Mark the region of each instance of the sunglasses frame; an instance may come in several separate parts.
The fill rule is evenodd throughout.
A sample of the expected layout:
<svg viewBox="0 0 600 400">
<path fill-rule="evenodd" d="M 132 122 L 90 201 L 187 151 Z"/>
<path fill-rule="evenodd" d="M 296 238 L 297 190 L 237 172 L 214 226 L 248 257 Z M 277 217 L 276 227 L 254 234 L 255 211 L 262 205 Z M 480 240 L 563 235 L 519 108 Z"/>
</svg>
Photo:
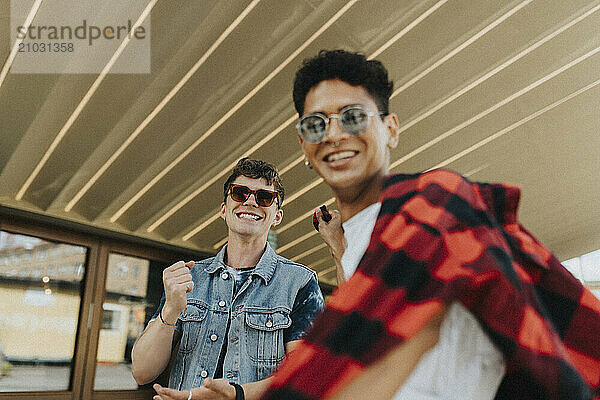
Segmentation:
<svg viewBox="0 0 600 400">
<path fill-rule="evenodd" d="M 354 137 L 360 136 L 366 132 L 371 117 L 386 115 L 384 112 L 371 112 L 366 110 L 362 105 L 357 104 L 355 105 L 349 105 L 342 108 L 339 112 L 328 115 L 319 112 L 307 114 L 299 118 L 296 128 L 303 140 L 307 141 L 308 143 L 315 144 L 321 143 L 327 136 L 329 129 L 329 125 L 330 119 L 338 119 L 338 123 L 341 129 L 346 133 Z M 361 131 L 357 133 L 346 130 L 342 121 L 341 117 L 343 113 L 352 109 L 357 109 L 363 111 L 367 116 L 367 126 Z M 303 121 L 310 117 L 316 117 L 314 116 L 322 118 L 325 122 L 325 126 L 324 133 L 317 142 L 306 137 L 303 133 L 301 125 Z"/>
<path fill-rule="evenodd" d="M 278 192 L 265 189 L 261 189 L 253 190 L 248 187 L 244 185 L 236 184 L 230 184 L 228 194 L 232 199 L 234 201 L 241 203 L 243 203 L 247 201 L 251 195 L 254 195 L 255 200 L 256 204 L 262 207 L 270 207 L 275 201 L 279 202 Z M 236 200 L 233 196 L 233 187 L 238 187 L 243 188 L 249 192 L 245 197 L 243 201 Z M 267 204 L 262 205 L 260 204 L 257 196 L 258 192 L 265 192 L 271 194 L 273 197 L 267 206 Z"/>
</svg>

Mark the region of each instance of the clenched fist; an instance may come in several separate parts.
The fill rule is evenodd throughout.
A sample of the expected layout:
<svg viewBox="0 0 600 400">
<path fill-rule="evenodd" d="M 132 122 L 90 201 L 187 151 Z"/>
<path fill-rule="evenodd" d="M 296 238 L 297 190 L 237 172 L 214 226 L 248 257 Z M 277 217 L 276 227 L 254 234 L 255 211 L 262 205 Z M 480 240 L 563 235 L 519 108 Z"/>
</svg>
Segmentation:
<svg viewBox="0 0 600 400">
<path fill-rule="evenodd" d="M 179 315 L 184 309 L 187 303 L 187 293 L 193 290 L 194 285 L 190 271 L 194 265 L 194 261 L 185 262 L 179 261 L 166 268 L 163 272 L 163 282 L 165 293 L 165 303 L 162 312 L 163 319 L 168 323 L 175 323 Z"/>
</svg>

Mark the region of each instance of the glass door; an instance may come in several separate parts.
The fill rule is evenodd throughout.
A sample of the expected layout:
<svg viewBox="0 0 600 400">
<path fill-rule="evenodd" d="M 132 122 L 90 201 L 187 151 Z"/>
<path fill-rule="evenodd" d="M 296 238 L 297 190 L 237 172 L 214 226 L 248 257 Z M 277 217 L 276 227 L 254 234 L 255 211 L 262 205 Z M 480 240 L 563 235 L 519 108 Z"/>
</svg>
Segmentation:
<svg viewBox="0 0 600 400">
<path fill-rule="evenodd" d="M 88 321 L 84 298 L 92 294 L 85 291 L 85 282 L 90 270 L 90 261 L 97 252 L 94 246 L 86 243 L 74 243 L 6 230 L 0 231 L 0 393 L 13 393 L 13 398 L 31 398 L 38 392 L 52 393 L 52 398 L 76 398 L 80 388 L 82 364 L 77 348 L 86 348 L 85 334 Z"/>
</svg>

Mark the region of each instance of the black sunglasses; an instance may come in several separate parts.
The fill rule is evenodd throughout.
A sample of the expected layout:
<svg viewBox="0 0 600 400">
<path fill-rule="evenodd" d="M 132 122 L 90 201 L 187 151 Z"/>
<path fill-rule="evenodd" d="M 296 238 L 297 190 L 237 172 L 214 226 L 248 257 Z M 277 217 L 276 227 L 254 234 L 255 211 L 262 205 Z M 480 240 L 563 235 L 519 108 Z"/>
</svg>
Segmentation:
<svg viewBox="0 0 600 400">
<path fill-rule="evenodd" d="M 254 195 L 255 200 L 257 205 L 263 207 L 268 207 L 272 205 L 274 201 L 277 197 L 277 192 L 275 192 L 263 189 L 253 190 L 245 186 L 241 185 L 231 184 L 229 190 L 229 194 L 232 199 L 237 202 L 243 203 L 247 201 L 250 195 Z"/>
</svg>

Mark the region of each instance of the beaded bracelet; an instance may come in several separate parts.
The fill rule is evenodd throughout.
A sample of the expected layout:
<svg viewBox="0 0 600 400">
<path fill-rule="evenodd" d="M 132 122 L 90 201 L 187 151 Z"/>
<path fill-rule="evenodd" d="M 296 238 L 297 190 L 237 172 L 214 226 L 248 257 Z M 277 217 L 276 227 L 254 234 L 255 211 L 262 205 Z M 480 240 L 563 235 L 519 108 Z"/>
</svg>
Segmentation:
<svg viewBox="0 0 600 400">
<path fill-rule="evenodd" d="M 159 315 L 161 322 L 165 325 L 173 327 L 176 326 L 176 323 L 168 323 L 163 319 L 162 314 L 162 308 L 159 313 Z"/>
</svg>

